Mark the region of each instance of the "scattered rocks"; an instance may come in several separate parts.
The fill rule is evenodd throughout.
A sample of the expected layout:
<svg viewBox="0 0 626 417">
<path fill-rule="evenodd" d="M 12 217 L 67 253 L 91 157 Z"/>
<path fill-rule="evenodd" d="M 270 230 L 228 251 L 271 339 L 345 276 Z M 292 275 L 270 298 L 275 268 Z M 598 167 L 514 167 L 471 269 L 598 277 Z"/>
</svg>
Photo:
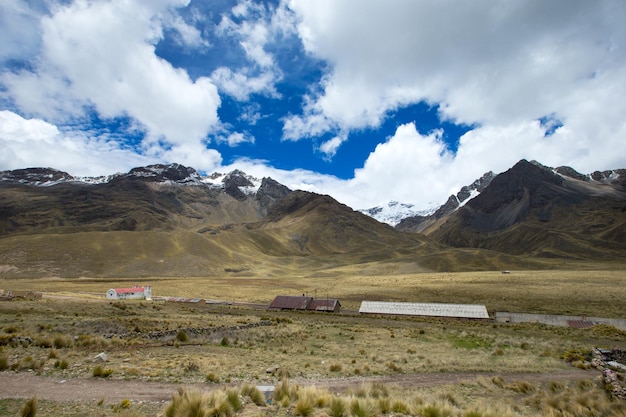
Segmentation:
<svg viewBox="0 0 626 417">
<path fill-rule="evenodd" d="M 278 365 L 273 365 L 273 366 L 266 368 L 266 373 L 269 374 L 273 374 L 277 372 L 280 368 L 280 366 Z"/>
<path fill-rule="evenodd" d="M 623 364 L 617 361 L 626 359 L 626 351 L 619 349 L 605 350 L 594 348 L 592 351 L 592 366 L 601 371 L 602 373 L 604 384 L 614 397 L 622 399 L 626 399 L 626 389 L 621 381 L 624 381 L 624 376 L 622 373 L 626 368 Z M 622 372 L 618 372 L 619 368 Z"/>
<path fill-rule="evenodd" d="M 93 362 L 107 362 L 108 358 L 106 354 L 107 353 L 101 352 L 93 358 Z"/>
</svg>

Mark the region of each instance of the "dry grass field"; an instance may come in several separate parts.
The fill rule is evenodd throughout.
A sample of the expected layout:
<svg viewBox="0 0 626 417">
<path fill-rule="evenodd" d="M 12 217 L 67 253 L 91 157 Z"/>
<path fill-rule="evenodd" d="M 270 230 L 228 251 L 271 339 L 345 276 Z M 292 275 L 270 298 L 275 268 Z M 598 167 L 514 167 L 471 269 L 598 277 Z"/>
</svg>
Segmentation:
<svg viewBox="0 0 626 417">
<path fill-rule="evenodd" d="M 0 280 L 0 289 L 45 291 L 43 300 L 0 302 L 0 375 L 31 373 L 33 377 L 60 380 L 78 379 L 125 383 L 171 383 L 172 391 L 164 400 L 137 402 L 130 390 L 125 398 L 103 395 L 98 401 L 82 399 L 79 391 L 71 401 L 53 392 L 40 393 L 36 416 L 147 416 L 151 415 L 262 416 L 313 416 L 370 417 L 381 415 L 460 416 L 544 416 L 607 415 L 626 416 L 626 404 L 608 397 L 594 370 L 574 377 L 567 373 L 590 367 L 585 361 L 592 347 L 626 348 L 626 332 L 605 325 L 583 330 L 534 324 L 502 324 L 488 321 L 271 311 L 251 308 L 237 303 L 269 304 L 276 294 L 339 298 L 344 310 L 357 310 L 361 300 L 485 304 L 489 310 L 626 318 L 626 276 L 623 270 L 540 271 L 400 274 L 358 274 L 353 266 L 325 276 L 299 276 L 263 279 L 248 277 L 131 280 L 73 279 Z M 151 283 L 154 296 L 198 297 L 236 303 L 217 305 L 104 300 L 104 293 L 110 288 L 134 284 Z M 266 406 L 255 404 L 249 385 L 272 385 L 281 388 L 283 393 Z M 4 394 L 0 402 L 0 415 L 21 415 L 27 398 Z M 177 395 L 177 386 L 201 386 L 203 394 L 191 390 Z M 106 352 L 107 362 L 94 363 L 94 356 Z"/>
</svg>

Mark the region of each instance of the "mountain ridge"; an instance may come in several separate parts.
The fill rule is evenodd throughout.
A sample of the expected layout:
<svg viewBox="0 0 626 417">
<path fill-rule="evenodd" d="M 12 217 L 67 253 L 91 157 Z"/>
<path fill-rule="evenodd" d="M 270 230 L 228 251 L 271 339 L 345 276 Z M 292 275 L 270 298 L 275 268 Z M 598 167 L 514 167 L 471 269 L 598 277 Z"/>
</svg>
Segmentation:
<svg viewBox="0 0 626 417">
<path fill-rule="evenodd" d="M 421 233 L 402 231 L 334 200 L 331 196 L 290 189 L 270 178 L 259 180 L 240 171 L 202 176 L 193 169 L 176 164 L 141 167 L 105 178 L 83 180 L 60 171 L 44 168 L 0 172 L 0 277 L 73 276 L 113 277 L 234 275 L 251 277 L 332 274 L 356 268 L 364 275 L 435 271 L 550 268 L 557 262 L 622 262 L 626 254 L 626 171 L 616 170 L 583 175 L 568 167 L 551 168 L 523 160 L 510 169 L 490 179 L 489 175 L 462 189 L 454 198 L 465 198 L 457 207 L 439 209 L 442 214 Z"/>
</svg>

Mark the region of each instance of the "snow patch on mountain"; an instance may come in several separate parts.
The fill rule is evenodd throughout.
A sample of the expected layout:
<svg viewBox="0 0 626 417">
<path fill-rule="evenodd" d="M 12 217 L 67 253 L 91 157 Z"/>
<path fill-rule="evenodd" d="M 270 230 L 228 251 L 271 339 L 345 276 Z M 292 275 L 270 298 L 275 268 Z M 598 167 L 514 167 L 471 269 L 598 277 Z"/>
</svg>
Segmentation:
<svg viewBox="0 0 626 417">
<path fill-rule="evenodd" d="M 399 223 L 402 219 L 419 215 L 422 216 L 426 216 L 435 212 L 439 205 L 433 203 L 428 207 L 424 209 L 418 209 L 412 204 L 403 203 L 395 201 L 390 201 L 388 203 L 368 209 L 364 209 L 356 210 L 375 219 L 380 222 L 394 226 Z"/>
</svg>

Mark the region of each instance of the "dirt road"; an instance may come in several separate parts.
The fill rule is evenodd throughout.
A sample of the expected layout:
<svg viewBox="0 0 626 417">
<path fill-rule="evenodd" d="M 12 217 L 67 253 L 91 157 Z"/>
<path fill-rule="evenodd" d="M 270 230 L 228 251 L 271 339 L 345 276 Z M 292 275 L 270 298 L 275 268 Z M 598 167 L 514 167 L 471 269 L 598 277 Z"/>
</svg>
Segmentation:
<svg viewBox="0 0 626 417">
<path fill-rule="evenodd" d="M 91 378 L 83 378 L 63 379 L 38 376 L 32 373 L 5 372 L 0 372 L 0 398 L 30 398 L 35 396 L 40 399 L 62 402 L 71 401 L 95 401 L 104 400 L 108 403 L 119 402 L 124 399 L 145 402 L 168 402 L 180 387 L 207 390 L 215 389 L 216 385 L 204 384 L 188 385 L 180 384 L 152 382 L 137 380 L 122 380 Z M 480 377 L 491 378 L 497 376 L 503 378 L 505 382 L 519 381 L 536 382 L 563 381 L 573 381 L 593 378 L 600 374 L 596 371 L 573 369 L 549 373 L 534 374 L 526 373 L 448 373 L 418 374 L 372 377 L 352 377 L 336 379 L 310 380 L 291 380 L 300 385 L 315 385 L 319 387 L 328 387 L 330 391 L 339 392 L 358 387 L 363 383 L 378 382 L 390 385 L 398 385 L 405 388 L 416 388 L 460 383 L 466 381 L 472 381 Z"/>
</svg>

